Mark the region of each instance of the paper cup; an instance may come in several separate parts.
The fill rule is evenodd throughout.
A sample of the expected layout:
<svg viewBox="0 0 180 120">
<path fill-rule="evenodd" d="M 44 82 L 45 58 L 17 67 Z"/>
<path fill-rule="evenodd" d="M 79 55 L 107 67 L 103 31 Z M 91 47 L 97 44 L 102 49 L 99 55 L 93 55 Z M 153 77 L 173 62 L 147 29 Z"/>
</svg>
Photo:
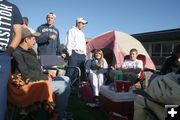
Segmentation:
<svg viewBox="0 0 180 120">
<path fill-rule="evenodd" d="M 123 81 L 118 80 L 120 81 L 115 81 L 115 85 L 117 93 L 118 92 L 122 92 L 123 90 Z"/>
<path fill-rule="evenodd" d="M 130 87 L 132 86 L 131 81 L 124 81 L 123 83 L 124 87 L 124 91 L 127 92 L 129 92 Z"/>
</svg>

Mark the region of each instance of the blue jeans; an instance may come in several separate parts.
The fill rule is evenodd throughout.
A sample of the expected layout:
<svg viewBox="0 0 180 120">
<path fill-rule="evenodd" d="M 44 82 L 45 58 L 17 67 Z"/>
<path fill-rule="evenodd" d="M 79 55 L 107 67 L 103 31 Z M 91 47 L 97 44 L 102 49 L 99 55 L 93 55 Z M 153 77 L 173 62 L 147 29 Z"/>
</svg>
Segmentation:
<svg viewBox="0 0 180 120">
<path fill-rule="evenodd" d="M 8 54 L 4 52 L 0 52 L 0 120 L 4 120 L 5 117 L 5 113 L 7 108 L 7 83 L 10 75 L 11 63 L 11 58 Z"/>
<path fill-rule="evenodd" d="M 85 54 L 80 54 L 76 53 L 73 49 L 72 54 L 73 55 L 69 56 L 68 62 L 68 66 L 73 67 L 79 67 L 81 71 L 81 81 L 85 81 L 86 80 L 85 65 L 84 67 L 86 57 Z M 74 69 L 69 69 L 66 74 L 68 76 L 73 79 L 73 75 L 76 75 Z"/>
<path fill-rule="evenodd" d="M 55 101 L 58 114 L 58 119 L 60 119 L 64 117 L 66 108 L 68 104 L 68 101 L 71 90 L 70 83 L 70 79 L 66 76 L 57 76 L 59 77 L 55 77 L 55 80 L 50 82 L 52 90 L 55 94 Z"/>
</svg>

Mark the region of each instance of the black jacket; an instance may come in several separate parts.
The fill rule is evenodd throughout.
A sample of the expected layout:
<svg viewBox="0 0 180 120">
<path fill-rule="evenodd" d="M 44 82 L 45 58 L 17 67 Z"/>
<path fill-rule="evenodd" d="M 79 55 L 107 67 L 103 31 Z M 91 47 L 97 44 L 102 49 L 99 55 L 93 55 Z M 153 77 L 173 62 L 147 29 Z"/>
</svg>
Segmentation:
<svg viewBox="0 0 180 120">
<path fill-rule="evenodd" d="M 18 74 L 16 73 L 21 73 L 24 81 L 25 80 L 27 79 L 25 78 L 30 78 L 31 81 L 43 80 L 47 80 L 48 79 L 48 75 L 43 73 L 41 67 L 40 63 L 39 62 L 36 57 L 36 54 L 33 49 L 25 50 L 20 47 L 18 47 L 13 53 L 13 62 L 12 67 L 13 73 Z"/>
<path fill-rule="evenodd" d="M 164 74 L 162 75 L 172 72 L 179 73 L 180 71 L 180 62 L 179 62 L 177 57 L 173 54 L 172 55 L 172 56 L 166 59 L 165 63 L 163 65 L 161 70 L 161 74 Z"/>
</svg>

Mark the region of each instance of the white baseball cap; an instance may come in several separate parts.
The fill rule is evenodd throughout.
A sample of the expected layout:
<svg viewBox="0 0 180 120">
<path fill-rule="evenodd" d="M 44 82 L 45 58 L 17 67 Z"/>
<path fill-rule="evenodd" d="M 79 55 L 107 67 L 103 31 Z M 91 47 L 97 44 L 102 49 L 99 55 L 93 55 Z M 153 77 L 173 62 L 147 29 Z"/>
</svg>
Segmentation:
<svg viewBox="0 0 180 120">
<path fill-rule="evenodd" d="M 80 17 L 76 19 L 77 24 L 78 23 L 81 22 L 85 24 L 89 23 L 85 20 L 83 19 L 85 18 Z"/>
</svg>

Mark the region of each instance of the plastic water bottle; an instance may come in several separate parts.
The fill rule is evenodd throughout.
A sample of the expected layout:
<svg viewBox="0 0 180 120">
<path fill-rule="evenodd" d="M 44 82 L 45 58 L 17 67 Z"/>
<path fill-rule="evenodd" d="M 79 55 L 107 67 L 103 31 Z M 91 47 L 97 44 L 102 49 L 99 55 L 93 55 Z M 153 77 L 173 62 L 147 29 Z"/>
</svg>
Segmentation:
<svg viewBox="0 0 180 120">
<path fill-rule="evenodd" d="M 119 69 L 115 71 L 114 79 L 117 80 L 124 80 L 124 74 L 122 70 L 120 69 Z"/>
<path fill-rule="evenodd" d="M 118 79 L 118 70 L 115 70 L 114 77 L 114 81 L 117 81 Z"/>
<path fill-rule="evenodd" d="M 122 70 L 120 69 L 118 69 L 118 80 L 123 80 L 124 78 L 124 74 Z"/>
</svg>

